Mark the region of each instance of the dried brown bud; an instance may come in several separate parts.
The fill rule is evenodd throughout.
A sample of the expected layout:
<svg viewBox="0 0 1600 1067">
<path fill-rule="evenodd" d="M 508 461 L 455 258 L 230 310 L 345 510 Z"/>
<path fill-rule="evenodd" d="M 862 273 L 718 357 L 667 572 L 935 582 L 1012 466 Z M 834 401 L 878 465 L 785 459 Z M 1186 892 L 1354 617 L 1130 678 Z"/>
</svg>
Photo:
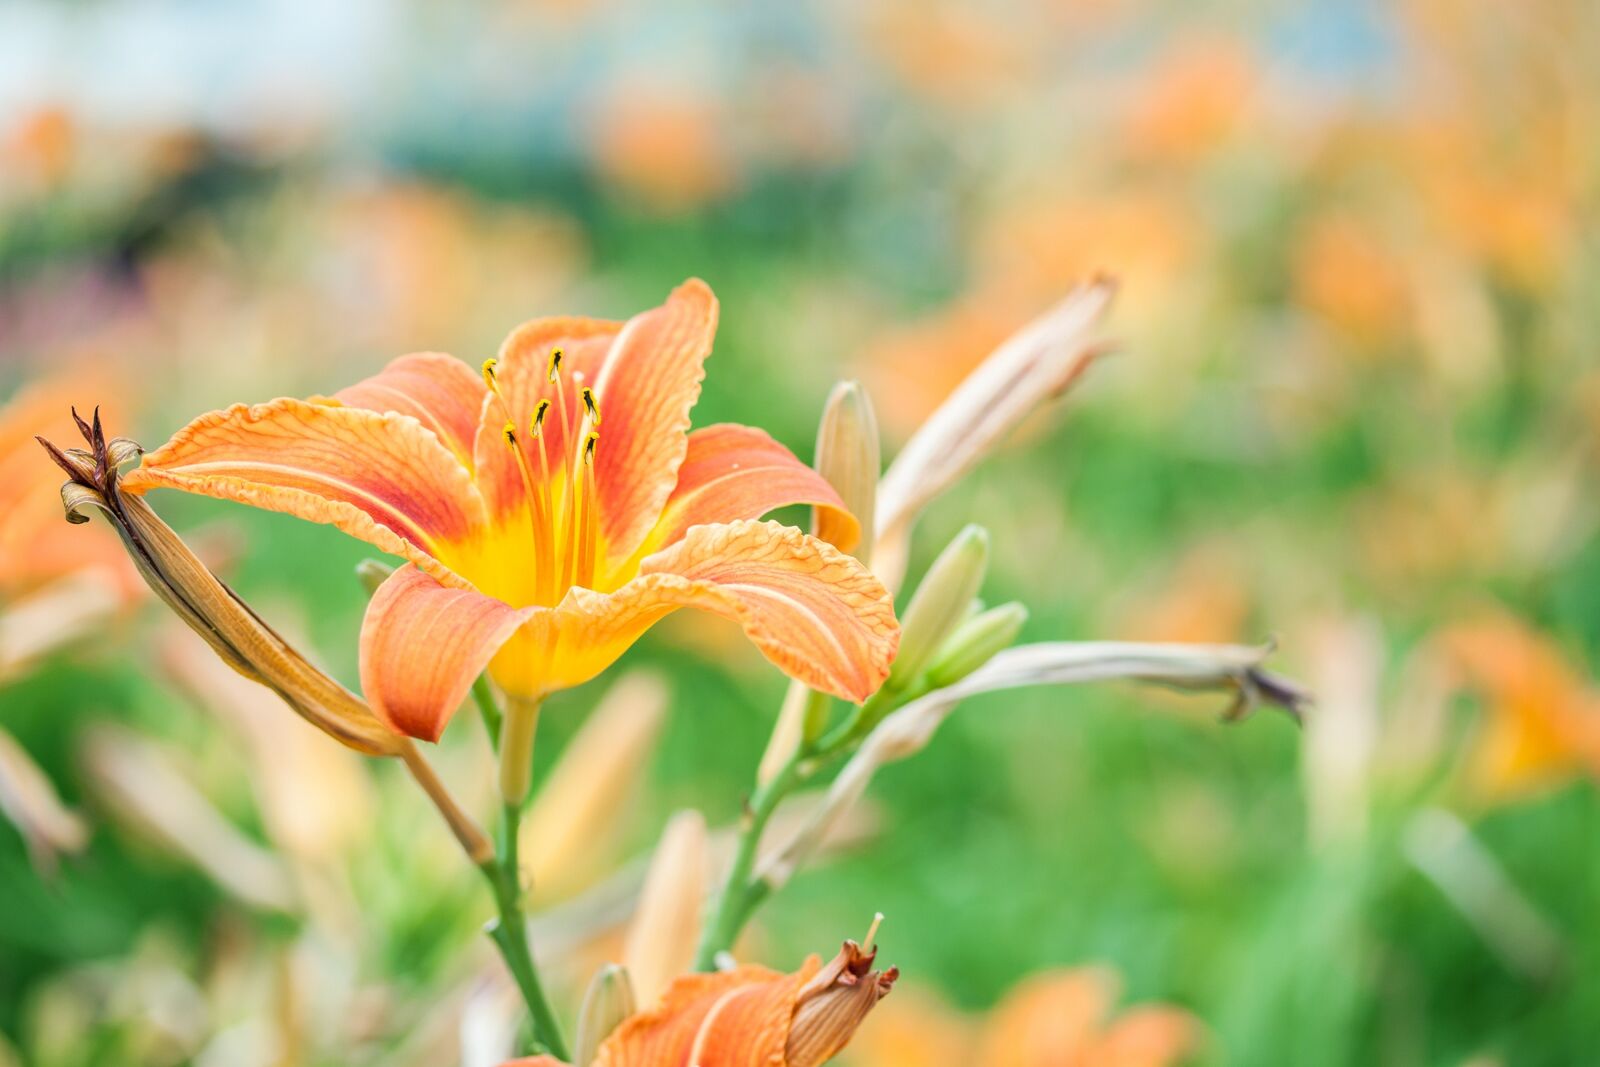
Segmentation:
<svg viewBox="0 0 1600 1067">
<path fill-rule="evenodd" d="M 162 521 L 142 498 L 121 494 L 118 485 L 118 466 L 140 454 L 139 446 L 122 438 L 107 441 L 97 411 L 91 424 L 74 415 L 89 449 L 61 449 L 41 438 L 40 442 L 70 478 L 61 491 L 68 522 L 88 522 L 88 508 L 98 509 L 110 520 L 146 583 L 235 670 L 277 692 L 293 710 L 343 744 L 369 755 L 397 755 L 402 747 L 401 738 L 377 719 L 365 702 L 309 662 L 273 630 L 213 574 L 173 530 Z"/>
<path fill-rule="evenodd" d="M 817 1067 L 837 1055 L 846 1045 L 877 1002 L 887 995 L 898 977 L 898 968 L 892 967 L 882 971 L 872 970 L 877 949 L 865 950 L 853 940 L 846 940 L 839 953 L 801 989 L 787 1039 L 786 1067 Z"/>
</svg>

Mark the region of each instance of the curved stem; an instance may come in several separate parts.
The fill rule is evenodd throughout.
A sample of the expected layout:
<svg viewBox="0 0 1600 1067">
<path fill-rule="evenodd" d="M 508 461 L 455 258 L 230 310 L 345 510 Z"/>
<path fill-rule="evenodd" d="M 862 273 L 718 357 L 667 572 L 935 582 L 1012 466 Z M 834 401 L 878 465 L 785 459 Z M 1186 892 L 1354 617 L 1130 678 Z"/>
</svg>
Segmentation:
<svg viewBox="0 0 1600 1067">
<path fill-rule="evenodd" d="M 881 719 L 921 689 L 909 692 L 881 690 L 820 739 L 802 744 L 775 775 L 752 793 L 740 823 L 734 858 L 705 923 L 695 957 L 695 969 L 702 972 L 715 970 L 717 955 L 729 950 L 755 910 L 774 888 L 766 880 L 753 878 L 754 867 L 764 830 L 781 802 L 834 758 L 854 748 Z"/>
<path fill-rule="evenodd" d="M 408 737 L 400 741 L 398 754 L 413 778 L 439 811 L 471 862 L 480 866 L 493 860 L 494 848 L 488 837 L 472 818 L 462 810 L 450 792 Z"/>
</svg>

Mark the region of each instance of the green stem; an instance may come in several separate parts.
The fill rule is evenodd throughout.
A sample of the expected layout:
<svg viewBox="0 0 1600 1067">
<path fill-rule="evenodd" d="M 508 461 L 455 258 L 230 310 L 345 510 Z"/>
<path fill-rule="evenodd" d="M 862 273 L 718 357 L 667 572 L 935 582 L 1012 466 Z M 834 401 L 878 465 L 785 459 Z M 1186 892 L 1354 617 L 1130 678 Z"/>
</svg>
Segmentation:
<svg viewBox="0 0 1600 1067">
<path fill-rule="evenodd" d="M 533 1021 L 536 1051 L 547 1051 L 559 1059 L 568 1061 L 569 1055 L 556 1016 L 543 989 L 527 938 L 527 925 L 521 904 L 522 892 L 518 851 L 521 804 L 506 803 L 500 845 L 496 858 L 480 866 L 492 887 L 499 915 L 489 929 L 489 936 L 499 950 L 522 995 Z"/>
<path fill-rule="evenodd" d="M 761 786 L 752 794 L 741 822 L 734 858 L 703 931 L 695 958 L 695 970 L 710 971 L 715 969 L 717 955 L 731 948 L 755 906 L 764 895 L 751 880 L 753 869 L 762 835 L 771 817 L 783 799 L 807 777 L 800 768 L 812 758 L 803 752 L 792 757 L 770 781 Z"/>
<path fill-rule="evenodd" d="M 532 749 L 537 726 L 539 701 L 514 701 L 506 718 L 484 676 L 480 676 L 472 690 L 501 761 L 501 781 L 504 801 L 498 849 L 478 864 L 491 886 L 498 914 L 487 930 L 518 987 L 533 1022 L 535 1051 L 547 1051 L 563 1061 L 570 1058 L 558 1021 L 541 984 L 528 938 L 527 923 L 522 907 L 523 891 L 519 856 L 520 824 L 531 775 Z"/>
<path fill-rule="evenodd" d="M 481 673 L 474 682 L 471 691 L 484 723 L 493 749 L 498 752 L 500 740 L 502 716 L 489 682 L 487 673 Z"/>
<path fill-rule="evenodd" d="M 759 786 L 751 796 L 739 827 L 734 859 L 710 911 L 695 955 L 695 969 L 702 972 L 715 970 L 717 955 L 730 949 L 750 917 L 773 889 L 767 881 L 752 877 L 763 832 L 777 808 L 786 797 L 836 757 L 853 749 L 887 715 L 928 690 L 921 679 L 907 688 L 881 689 L 835 728 L 813 743 L 804 744 L 767 783 Z"/>
</svg>

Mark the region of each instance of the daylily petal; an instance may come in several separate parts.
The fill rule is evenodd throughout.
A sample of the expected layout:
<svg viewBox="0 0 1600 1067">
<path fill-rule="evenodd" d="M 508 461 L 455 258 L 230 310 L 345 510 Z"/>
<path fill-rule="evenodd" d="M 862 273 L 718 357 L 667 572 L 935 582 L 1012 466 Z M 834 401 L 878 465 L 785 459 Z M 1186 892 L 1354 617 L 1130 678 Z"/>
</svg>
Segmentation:
<svg viewBox="0 0 1600 1067">
<path fill-rule="evenodd" d="M 595 1067 L 655 1067 L 659 1065 L 692 1063 L 702 1067 L 725 1067 L 784 1063 L 789 1027 L 801 989 L 821 965 L 814 955 L 793 975 L 784 975 L 759 966 L 744 966 L 728 972 L 684 976 L 673 982 L 656 1008 L 632 1017 L 602 1044 Z"/>
<path fill-rule="evenodd" d="M 611 563 L 631 558 L 655 524 L 673 490 L 688 447 L 686 435 L 691 423 L 690 412 L 699 396 L 705 358 L 710 353 L 718 319 L 718 302 L 705 282 L 693 278 L 677 288 L 662 306 L 633 317 L 619 334 L 594 383 L 605 421 L 596 458 L 596 483 L 601 503 L 600 530 Z"/>
<path fill-rule="evenodd" d="M 350 407 L 409 415 L 417 419 L 445 445 L 469 471 L 474 470 L 473 447 L 487 389 L 478 374 L 463 361 L 442 353 L 427 352 L 404 355 L 390 362 L 381 372 L 337 392 L 331 401 Z"/>
<path fill-rule="evenodd" d="M 688 445 L 676 486 L 657 525 L 646 542 L 647 553 L 678 541 L 690 526 L 761 518 L 779 507 L 804 503 L 829 510 L 844 542 L 836 546 L 847 552 L 856 547 L 860 527 L 828 481 L 762 430 L 735 424 L 719 424 L 694 431 L 688 438 Z"/>
<path fill-rule="evenodd" d="M 579 317 L 552 317 L 532 320 L 516 328 L 500 346 L 497 371 L 502 402 L 491 398 L 481 409 L 474 447 L 477 476 L 492 516 L 499 518 L 521 511 L 525 497 L 521 472 L 502 435 L 508 418 L 523 439 L 531 470 L 538 474 L 537 454 L 527 439 L 534 411 L 540 399 L 550 399 L 553 405 L 547 416 L 543 447 L 552 473 L 571 462 L 570 446 L 578 431 L 582 410 L 579 394 L 580 382 L 592 385 L 614 338 L 625 326 L 621 322 Z M 547 378 L 550 352 L 562 348 L 562 387 L 559 391 Z M 565 399 L 566 423 L 562 421 L 562 408 L 556 405 L 559 397 Z"/>
<path fill-rule="evenodd" d="M 464 586 L 444 562 L 454 546 L 473 539 L 485 525 L 484 505 L 467 471 L 433 433 L 409 416 L 321 405 L 287 398 L 256 406 L 238 405 L 198 417 L 121 479 L 123 491 L 138 493 L 157 487 L 168 487 L 288 513 L 311 521 L 329 523 L 388 552 L 404 556 L 443 581 Z"/>
<path fill-rule="evenodd" d="M 437 741 L 453 713 L 461 704 L 476 677 L 530 614 L 530 609 L 519 610 L 475 591 L 446 587 L 414 566 L 406 564 L 385 580 L 371 600 L 363 624 L 360 642 L 360 671 L 363 689 L 373 711 L 394 730 L 422 740 Z"/>
<path fill-rule="evenodd" d="M 812 687 L 859 703 L 876 691 L 887 674 L 900 637 L 890 595 L 866 567 L 826 543 L 775 522 L 740 522 L 692 527 L 678 543 L 644 560 L 640 576 L 610 595 L 574 587 L 555 609 L 539 609 L 493 664 L 494 677 L 509 691 L 530 695 L 582 684 L 610 665 L 654 623 L 677 608 L 695 607 L 737 622 L 766 657 L 786 673 Z"/>
</svg>

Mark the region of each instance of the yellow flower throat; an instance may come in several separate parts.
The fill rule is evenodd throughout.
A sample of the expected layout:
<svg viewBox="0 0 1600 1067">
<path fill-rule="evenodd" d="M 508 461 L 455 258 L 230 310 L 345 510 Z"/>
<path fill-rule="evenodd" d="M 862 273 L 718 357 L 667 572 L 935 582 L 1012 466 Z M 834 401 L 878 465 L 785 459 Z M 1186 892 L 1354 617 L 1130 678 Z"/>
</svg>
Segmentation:
<svg viewBox="0 0 1600 1067">
<path fill-rule="evenodd" d="M 563 350 L 557 346 L 550 352 L 545 380 L 554 387 L 554 405 L 549 397 L 538 399 L 525 434 L 521 432 L 499 384 L 496 359 L 487 359 L 482 366 L 483 379 L 506 421 L 501 436 L 514 457 L 526 499 L 526 512 L 533 553 L 532 599 L 536 604 L 555 605 L 571 587 L 595 588 L 599 552 L 598 521 L 594 465 L 602 416 L 596 392 L 574 375 L 583 414 L 576 427 L 572 426 L 563 369 Z M 553 470 L 546 432 L 556 430 L 561 440 L 577 446 L 561 450 L 559 469 Z M 551 407 L 556 407 L 558 426 L 547 426 Z"/>
</svg>

